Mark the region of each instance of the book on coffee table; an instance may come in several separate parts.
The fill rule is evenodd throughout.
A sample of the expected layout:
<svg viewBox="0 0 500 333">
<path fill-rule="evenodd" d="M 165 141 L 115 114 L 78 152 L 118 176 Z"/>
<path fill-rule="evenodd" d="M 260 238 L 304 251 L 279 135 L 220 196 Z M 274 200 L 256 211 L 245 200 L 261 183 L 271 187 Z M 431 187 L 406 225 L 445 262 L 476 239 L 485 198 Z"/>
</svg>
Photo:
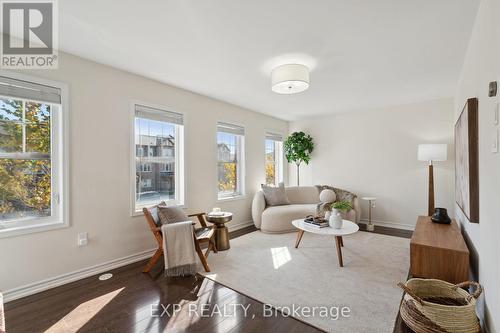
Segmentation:
<svg viewBox="0 0 500 333">
<path fill-rule="evenodd" d="M 327 223 L 325 219 L 323 222 L 319 222 L 315 220 L 305 219 L 304 222 L 311 226 L 315 227 L 320 228 L 328 227 L 329 226 L 328 221 Z"/>
</svg>

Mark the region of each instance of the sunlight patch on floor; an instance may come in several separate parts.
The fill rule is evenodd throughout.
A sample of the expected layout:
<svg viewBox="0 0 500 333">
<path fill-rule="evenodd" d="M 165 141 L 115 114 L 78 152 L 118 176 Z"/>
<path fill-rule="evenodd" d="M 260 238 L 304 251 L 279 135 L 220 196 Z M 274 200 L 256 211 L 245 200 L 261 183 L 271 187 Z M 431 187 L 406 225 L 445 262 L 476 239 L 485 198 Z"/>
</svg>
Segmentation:
<svg viewBox="0 0 500 333">
<path fill-rule="evenodd" d="M 280 247 L 276 248 L 271 248 L 271 252 L 272 256 L 274 269 L 277 269 L 285 264 L 290 261 L 291 261 L 291 256 L 289 251 L 287 247 Z"/>
<path fill-rule="evenodd" d="M 79 305 L 55 324 L 45 331 L 45 333 L 70 333 L 77 332 L 91 319 L 125 288 L 121 288 L 96 298 L 90 300 Z"/>
<path fill-rule="evenodd" d="M 215 273 L 211 274 L 205 274 L 203 275 L 210 279 L 215 280 L 217 276 L 217 274 Z"/>
<path fill-rule="evenodd" d="M 213 299 L 214 295 L 215 282 L 208 279 L 204 279 L 196 294 L 196 299 L 183 299 L 177 304 L 181 307 L 176 310 L 171 318 L 161 332 L 169 332 L 186 331 L 200 320 L 201 309 L 210 305 Z M 210 274 L 215 277 L 217 274 Z"/>
</svg>

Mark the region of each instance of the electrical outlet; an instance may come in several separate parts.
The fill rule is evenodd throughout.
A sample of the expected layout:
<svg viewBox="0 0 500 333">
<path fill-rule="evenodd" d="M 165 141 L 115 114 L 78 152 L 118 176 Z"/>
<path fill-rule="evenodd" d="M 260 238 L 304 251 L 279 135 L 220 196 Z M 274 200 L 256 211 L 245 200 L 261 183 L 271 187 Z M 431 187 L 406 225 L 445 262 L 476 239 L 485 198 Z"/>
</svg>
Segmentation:
<svg viewBox="0 0 500 333">
<path fill-rule="evenodd" d="M 488 95 L 489 97 L 493 97 L 497 95 L 497 81 L 493 81 L 489 83 L 489 91 Z"/>
<path fill-rule="evenodd" d="M 89 245 L 88 244 L 88 233 L 86 232 L 82 232 L 84 233 L 78 233 L 78 246 L 80 247 Z"/>
<path fill-rule="evenodd" d="M 498 129 L 494 129 L 493 132 L 491 146 L 491 152 L 494 153 L 498 153 Z"/>
</svg>

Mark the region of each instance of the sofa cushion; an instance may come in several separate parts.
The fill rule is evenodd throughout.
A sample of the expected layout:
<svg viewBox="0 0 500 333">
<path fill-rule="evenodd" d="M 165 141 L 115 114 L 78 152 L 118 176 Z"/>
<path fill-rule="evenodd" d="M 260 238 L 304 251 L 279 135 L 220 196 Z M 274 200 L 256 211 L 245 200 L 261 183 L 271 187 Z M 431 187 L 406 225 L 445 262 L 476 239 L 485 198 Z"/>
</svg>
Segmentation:
<svg viewBox="0 0 500 333">
<path fill-rule="evenodd" d="M 261 187 L 264 194 L 265 199 L 267 206 L 271 206 L 288 205 L 290 204 L 285 189 L 284 183 L 279 183 L 278 187 L 265 185 L 266 184 L 261 184 Z"/>
<path fill-rule="evenodd" d="M 286 191 L 290 204 L 316 204 L 320 202 L 319 196 L 320 192 L 315 186 L 301 186 L 299 187 L 295 186 L 290 187 L 286 187 Z"/>
<path fill-rule="evenodd" d="M 296 229 L 291 222 L 296 219 L 304 218 L 308 215 L 315 214 L 316 208 L 316 204 L 294 204 L 296 205 L 276 206 L 266 208 L 262 214 L 261 231 L 272 233 L 279 233 L 296 231 Z"/>
</svg>

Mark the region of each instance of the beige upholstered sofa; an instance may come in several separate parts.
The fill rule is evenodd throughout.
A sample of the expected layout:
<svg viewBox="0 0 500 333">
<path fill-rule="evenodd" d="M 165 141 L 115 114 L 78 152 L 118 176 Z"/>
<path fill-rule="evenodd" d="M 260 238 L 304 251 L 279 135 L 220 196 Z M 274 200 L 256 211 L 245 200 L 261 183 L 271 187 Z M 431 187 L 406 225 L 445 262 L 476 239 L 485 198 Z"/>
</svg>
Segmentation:
<svg viewBox="0 0 500 333">
<path fill-rule="evenodd" d="M 286 192 L 291 205 L 287 205 L 266 207 L 266 202 L 262 191 L 258 191 L 253 198 L 252 209 L 252 216 L 255 226 L 262 231 L 268 233 L 282 233 L 296 231 L 295 227 L 291 223 L 292 220 L 299 219 L 311 214 L 316 214 L 317 205 L 320 201 L 318 188 L 314 186 L 301 186 L 299 187 L 286 187 Z M 358 224 L 361 212 L 358 199 L 356 196 L 353 203 L 354 209 L 347 213 L 345 218 Z"/>
</svg>

